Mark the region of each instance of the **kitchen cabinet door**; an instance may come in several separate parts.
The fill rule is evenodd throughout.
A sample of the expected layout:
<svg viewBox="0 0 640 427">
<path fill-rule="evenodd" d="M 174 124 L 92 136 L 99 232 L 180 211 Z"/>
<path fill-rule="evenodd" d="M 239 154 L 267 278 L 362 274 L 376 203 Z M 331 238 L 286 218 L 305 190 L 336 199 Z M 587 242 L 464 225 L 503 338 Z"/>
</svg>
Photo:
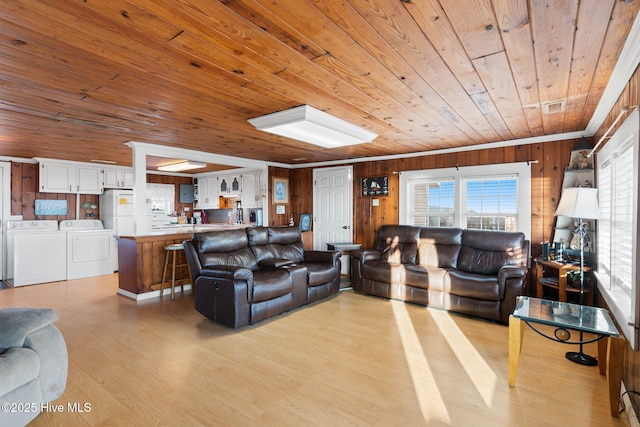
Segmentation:
<svg viewBox="0 0 640 427">
<path fill-rule="evenodd" d="M 76 182 L 77 184 L 75 192 L 82 194 L 103 194 L 103 181 L 102 168 L 88 165 L 88 166 L 77 165 L 76 170 Z"/>
<path fill-rule="evenodd" d="M 76 183 L 76 169 L 74 165 L 63 163 L 53 162 L 55 163 L 40 162 L 40 173 L 39 177 L 40 189 L 41 192 L 68 193 L 75 193 Z"/>
<path fill-rule="evenodd" d="M 217 188 L 218 180 L 216 176 L 202 176 L 197 178 L 194 195 L 195 203 L 195 209 L 217 209 L 219 205 Z"/>
<path fill-rule="evenodd" d="M 261 181 L 261 173 L 255 172 L 248 172 L 242 174 L 242 192 L 241 199 L 243 208 L 257 208 L 261 207 L 260 189 Z"/>
<path fill-rule="evenodd" d="M 219 176 L 218 181 L 218 187 L 219 195 L 232 196 L 240 196 L 242 191 L 242 174 L 234 174 L 232 175 L 223 175 Z"/>
<path fill-rule="evenodd" d="M 130 168 L 107 167 L 103 169 L 104 177 L 104 188 L 131 189 L 133 188 L 133 179 L 134 177 L 133 170 Z"/>
</svg>

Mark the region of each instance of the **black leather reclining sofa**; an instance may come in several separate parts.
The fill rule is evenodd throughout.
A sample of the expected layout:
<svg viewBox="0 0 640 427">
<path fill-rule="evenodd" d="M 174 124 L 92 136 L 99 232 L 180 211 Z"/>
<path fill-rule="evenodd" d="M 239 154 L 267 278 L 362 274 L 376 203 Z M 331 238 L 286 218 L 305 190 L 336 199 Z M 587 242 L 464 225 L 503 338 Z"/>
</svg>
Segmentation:
<svg viewBox="0 0 640 427">
<path fill-rule="evenodd" d="M 380 228 L 374 249 L 369 250 L 351 251 L 351 279 L 354 290 L 377 296 L 396 299 L 445 309 L 451 311 L 506 323 L 516 304 L 516 297 L 524 294 L 530 245 L 523 233 L 450 228 L 422 227 L 399 225 L 387 225 Z"/>
<path fill-rule="evenodd" d="M 213 321 L 234 328 L 254 323 L 335 294 L 339 291 L 341 263 L 339 251 L 307 251 L 304 247 L 300 230 L 296 227 L 257 227 L 242 229 L 213 231 L 194 234 L 190 240 L 184 242 L 185 251 L 194 286 L 196 310 Z"/>
</svg>

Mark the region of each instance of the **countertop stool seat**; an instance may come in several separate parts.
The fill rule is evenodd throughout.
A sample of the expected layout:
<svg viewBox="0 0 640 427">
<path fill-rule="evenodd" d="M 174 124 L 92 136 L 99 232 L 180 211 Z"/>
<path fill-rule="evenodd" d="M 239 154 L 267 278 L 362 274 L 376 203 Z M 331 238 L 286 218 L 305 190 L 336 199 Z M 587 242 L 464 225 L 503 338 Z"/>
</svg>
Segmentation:
<svg viewBox="0 0 640 427">
<path fill-rule="evenodd" d="M 176 264 L 176 260 L 179 251 L 183 251 L 184 247 L 182 243 L 178 243 L 164 246 L 165 254 L 165 260 L 163 272 L 162 284 L 160 290 L 160 295 L 162 298 L 166 280 L 167 271 L 170 255 L 172 258 L 171 291 L 171 299 L 173 300 L 175 297 L 175 289 L 176 267 L 184 267 L 188 265 L 186 263 Z M 184 294 L 184 282 L 179 286 L 181 286 L 181 290 Z"/>
</svg>

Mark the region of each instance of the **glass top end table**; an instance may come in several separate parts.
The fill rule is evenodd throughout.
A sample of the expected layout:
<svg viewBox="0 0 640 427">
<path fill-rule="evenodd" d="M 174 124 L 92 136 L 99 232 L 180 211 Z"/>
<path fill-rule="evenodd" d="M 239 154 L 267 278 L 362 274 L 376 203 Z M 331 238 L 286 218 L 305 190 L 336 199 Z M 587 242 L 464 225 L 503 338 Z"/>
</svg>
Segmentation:
<svg viewBox="0 0 640 427">
<path fill-rule="evenodd" d="M 611 416 L 618 417 L 619 413 L 620 395 L 624 349 L 626 342 L 620 335 L 608 312 L 602 308 L 522 296 L 517 299 L 516 307 L 509 319 L 509 387 L 515 387 L 518 366 L 524 335 L 525 325 L 546 338 L 565 344 L 583 344 L 597 341 L 598 347 L 598 367 L 601 375 L 606 375 L 608 380 L 610 412 Z M 537 329 L 534 325 L 546 325 L 556 329 L 553 337 Z M 571 330 L 580 332 L 581 340 L 577 342 L 570 342 Z M 586 341 L 582 341 L 582 333 L 594 334 L 595 338 Z"/>
<path fill-rule="evenodd" d="M 563 328 L 601 335 L 618 337 L 619 333 L 608 312 L 604 308 L 580 305 L 571 303 L 554 301 L 530 297 L 519 297 L 513 316 L 527 322 L 543 324 L 558 328 Z"/>
</svg>

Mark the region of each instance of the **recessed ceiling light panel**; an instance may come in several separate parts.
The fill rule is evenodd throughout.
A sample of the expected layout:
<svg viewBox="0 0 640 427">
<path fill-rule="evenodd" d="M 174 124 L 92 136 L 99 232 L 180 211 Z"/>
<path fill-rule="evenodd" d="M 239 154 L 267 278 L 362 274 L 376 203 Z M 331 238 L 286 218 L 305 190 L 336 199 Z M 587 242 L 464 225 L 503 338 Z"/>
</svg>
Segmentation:
<svg viewBox="0 0 640 427">
<path fill-rule="evenodd" d="M 161 171 L 165 171 L 176 172 L 188 170 L 202 168 L 206 166 L 206 163 L 191 161 L 185 161 L 183 162 L 174 163 L 160 166 L 159 165 L 157 169 Z"/>
<path fill-rule="evenodd" d="M 334 148 L 371 142 L 378 135 L 374 133 L 307 105 L 301 106 L 247 120 L 259 130 L 320 146 L 326 148 Z"/>
</svg>

